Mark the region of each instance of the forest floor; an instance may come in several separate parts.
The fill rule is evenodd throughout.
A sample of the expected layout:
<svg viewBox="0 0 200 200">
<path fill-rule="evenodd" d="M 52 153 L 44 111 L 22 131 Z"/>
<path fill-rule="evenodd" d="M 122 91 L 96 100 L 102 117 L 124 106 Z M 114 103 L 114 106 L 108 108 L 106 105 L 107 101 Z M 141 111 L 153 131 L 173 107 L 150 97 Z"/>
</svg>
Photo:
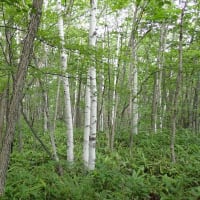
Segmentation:
<svg viewBox="0 0 200 200">
<path fill-rule="evenodd" d="M 57 134 L 57 146 L 60 158 L 60 162 L 63 168 L 64 172 L 63 176 L 59 176 L 56 169 L 56 163 L 50 160 L 37 141 L 28 134 L 24 138 L 23 150 L 19 152 L 16 143 L 12 156 L 7 178 L 6 193 L 2 200 L 47 200 L 122 200 L 181 200 L 200 200 L 200 136 L 183 130 L 177 133 L 175 149 L 176 151 L 177 163 L 173 164 L 170 160 L 170 134 L 166 132 L 155 134 L 148 134 L 142 133 L 134 137 L 134 146 L 131 155 L 129 148 L 129 136 L 125 133 L 119 133 L 116 135 L 115 148 L 111 153 L 106 146 L 106 138 L 104 133 L 99 133 L 98 137 L 96 167 L 94 171 L 89 172 L 84 169 L 82 161 L 82 141 L 81 132 L 77 132 L 75 137 L 75 151 L 76 159 L 73 165 L 67 164 L 65 154 L 66 150 L 65 142 L 62 134 Z M 48 141 L 48 136 L 44 134 L 42 140 Z"/>
</svg>

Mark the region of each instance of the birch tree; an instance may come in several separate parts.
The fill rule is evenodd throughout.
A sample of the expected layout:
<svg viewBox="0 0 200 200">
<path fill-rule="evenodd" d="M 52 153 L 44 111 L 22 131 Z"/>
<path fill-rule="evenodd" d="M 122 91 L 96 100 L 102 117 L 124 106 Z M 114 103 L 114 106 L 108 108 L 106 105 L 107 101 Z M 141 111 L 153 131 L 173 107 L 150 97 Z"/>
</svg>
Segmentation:
<svg viewBox="0 0 200 200">
<path fill-rule="evenodd" d="M 85 117 L 84 134 L 83 151 L 83 159 L 85 167 L 88 168 L 89 160 L 89 144 L 90 128 L 90 123 L 91 104 L 90 87 L 90 74 L 88 70 L 87 76 L 87 80 L 85 95 Z"/>
<path fill-rule="evenodd" d="M 110 132 L 111 131 L 110 141 L 110 145 L 111 151 L 114 147 L 115 130 L 116 116 L 117 110 L 118 98 L 117 91 L 116 91 L 118 79 L 117 72 L 118 74 L 118 65 L 119 59 L 118 61 L 120 46 L 120 42 L 121 38 L 120 38 L 121 36 L 119 31 L 118 29 L 117 40 L 117 47 L 116 54 L 117 58 L 115 58 L 114 63 L 114 74 L 113 87 L 112 102 L 113 106 L 112 104 L 111 119 L 111 128 Z"/>
<path fill-rule="evenodd" d="M 129 79 L 131 88 L 130 89 L 130 106 L 131 124 L 130 143 L 130 147 L 132 148 L 133 139 L 133 135 L 137 135 L 138 133 L 138 99 L 137 95 L 138 91 L 138 70 L 136 64 L 136 37 L 137 23 L 138 7 L 136 4 L 134 7 L 134 13 L 132 27 L 130 42 L 131 54 L 130 74 L 130 75 Z"/>
<path fill-rule="evenodd" d="M 84 138 L 83 157 L 85 165 L 89 170 L 93 170 L 95 168 L 96 150 L 96 138 L 97 118 L 97 98 L 96 77 L 96 72 L 95 63 L 93 62 L 94 58 L 95 57 L 91 57 L 91 62 L 92 66 L 89 68 L 87 78 L 86 95 L 85 100 L 86 98 L 85 115 L 85 125 Z M 96 43 L 96 37 L 97 33 L 96 24 L 97 0 L 91 0 L 90 3 L 91 6 L 90 11 L 90 17 L 89 38 L 89 46 L 95 49 Z M 89 145 L 89 152 L 88 149 L 88 143 Z M 88 162 L 88 167 L 87 165 Z"/>
<path fill-rule="evenodd" d="M 154 85 L 152 105 L 152 117 L 151 121 L 152 129 L 154 133 L 157 133 L 159 127 L 161 130 L 163 126 L 163 120 L 162 118 L 165 111 L 165 108 L 162 107 L 162 90 L 161 92 L 162 77 L 163 71 L 162 73 L 163 64 L 164 60 L 163 55 L 165 48 L 165 39 L 167 28 L 165 24 L 161 24 L 160 33 L 159 47 L 158 51 L 158 55 L 157 60 L 158 70 L 155 74 L 154 81 Z"/>
<path fill-rule="evenodd" d="M 70 94 L 69 83 L 68 74 L 67 72 L 63 78 L 62 77 L 63 81 L 64 92 L 65 106 L 65 114 L 67 126 L 67 159 L 69 162 L 73 162 L 74 160 L 74 150 L 73 131 L 73 125 L 72 114 L 71 103 Z M 64 29 L 64 25 L 62 13 L 62 7 L 61 0 L 58 0 L 57 3 L 57 7 L 59 18 L 58 22 L 59 34 L 61 42 L 61 60 L 62 68 L 65 72 L 67 69 L 67 55 L 66 51 L 64 47 L 65 43 L 65 41 L 64 34 L 65 36 Z"/>
<path fill-rule="evenodd" d="M 48 125 L 49 116 L 48 101 L 48 92 L 46 91 L 45 90 L 43 94 L 44 98 L 43 97 L 44 101 L 44 132 L 47 132 L 49 128 Z M 46 67 L 47 65 L 47 52 L 48 48 L 46 44 L 44 44 L 44 57 L 42 63 L 42 67 Z M 44 13 L 47 9 L 48 3 L 48 0 L 44 0 Z M 45 25 L 44 23 L 44 27 L 45 29 Z"/>
</svg>

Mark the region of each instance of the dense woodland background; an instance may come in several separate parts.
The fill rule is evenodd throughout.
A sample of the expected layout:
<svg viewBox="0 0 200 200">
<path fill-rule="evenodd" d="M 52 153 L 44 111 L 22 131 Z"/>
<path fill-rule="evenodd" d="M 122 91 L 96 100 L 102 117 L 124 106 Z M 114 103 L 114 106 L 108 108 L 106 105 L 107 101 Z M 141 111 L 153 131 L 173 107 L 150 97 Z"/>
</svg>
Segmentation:
<svg viewBox="0 0 200 200">
<path fill-rule="evenodd" d="M 175 1 L 165 0 L 109 0 L 99 1 L 71 0 L 67 1 L 43 0 L 24 1 L 1 0 L 0 5 L 0 198 L 5 199 L 105 199 L 145 199 L 196 200 L 200 199 L 200 152 L 199 148 L 200 142 L 199 134 L 200 128 L 200 52 L 199 48 L 200 38 L 200 0 Z"/>
</svg>

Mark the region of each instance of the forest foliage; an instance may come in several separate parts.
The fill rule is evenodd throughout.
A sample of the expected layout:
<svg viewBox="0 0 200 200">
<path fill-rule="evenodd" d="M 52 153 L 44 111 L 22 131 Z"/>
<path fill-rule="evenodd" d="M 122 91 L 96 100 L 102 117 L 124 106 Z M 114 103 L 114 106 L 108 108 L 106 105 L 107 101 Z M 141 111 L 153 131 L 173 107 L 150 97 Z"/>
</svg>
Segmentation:
<svg viewBox="0 0 200 200">
<path fill-rule="evenodd" d="M 165 200 L 169 199 L 196 200 L 200 198 L 200 191 L 199 152 L 200 154 L 199 146 L 200 138 L 184 130 L 177 132 L 177 142 L 176 149 L 178 156 L 177 165 L 170 162 L 169 137 L 169 132 L 165 132 L 157 135 L 141 134 L 137 135 L 134 142 L 135 146 L 132 155 L 129 154 L 129 136 L 124 129 L 124 133 L 117 133 L 116 148 L 115 152 L 110 152 L 106 145 L 105 137 L 104 133 L 99 133 L 97 161 L 96 170 L 89 172 L 84 170 L 82 161 L 81 152 L 82 137 L 83 133 L 79 132 L 75 133 L 76 141 L 76 158 L 75 165 L 71 166 L 66 163 L 65 158 L 65 142 L 61 139 L 65 136 L 60 133 L 62 126 L 56 134 L 59 144 L 58 151 L 60 156 L 62 157 L 61 162 L 64 169 L 64 175 L 61 177 L 55 172 L 57 163 L 50 161 L 48 157 L 41 148 L 40 144 L 34 140 L 33 136 L 28 132 L 27 127 L 23 127 L 24 136 L 25 142 L 23 152 L 19 152 L 17 145 L 12 156 L 8 176 L 5 196 L 1 200 L 19 199 L 23 200 L 34 199 L 58 199 L 62 200 L 71 199 L 76 200 L 89 199 L 97 199 L 101 200 L 106 199 L 129 199 L 161 199 Z M 42 140 L 48 139 L 41 134 Z"/>
<path fill-rule="evenodd" d="M 22 97 L 16 109 L 19 114 L 16 120 L 16 126 L 13 135 L 14 140 L 7 139 L 7 131 L 10 124 L 9 117 L 12 111 L 9 107 L 15 103 L 13 96 L 15 92 L 17 75 L 23 54 L 21 55 L 27 36 L 30 32 L 31 17 L 38 13 L 30 0 L 25 1 L 1 0 L 0 6 L 0 162 L 5 159 L 2 149 L 10 145 L 7 155 L 9 164 L 4 195 L 0 194 L 2 200 L 55 199 L 64 200 L 68 199 L 77 200 L 87 199 L 146 200 L 196 200 L 200 199 L 200 175 L 199 168 L 200 158 L 199 139 L 200 125 L 200 65 L 199 41 L 200 19 L 199 14 L 200 0 L 173 1 L 167 0 L 110 0 L 98 1 L 97 9 L 91 7 L 96 0 L 63 1 L 45 0 L 43 4 L 41 23 L 34 38 L 34 49 L 27 57 L 31 60 L 25 68 L 27 72 L 23 79 L 23 87 L 19 89 Z M 90 106 L 96 101 L 96 114 L 89 116 L 95 123 L 94 135 L 87 138 L 94 141 L 93 150 L 96 150 L 95 169 L 89 170 L 83 160 L 83 151 L 85 121 L 87 112 L 87 88 L 94 91 L 88 96 L 91 101 Z M 74 147 L 74 160 L 69 162 L 67 154 L 69 147 L 68 122 L 66 108 L 70 106 L 73 125 L 71 143 Z M 97 23 L 95 29 L 92 23 L 92 15 Z M 91 68 L 95 74 L 95 79 L 91 75 Z M 6 175 L 0 170 L 0 178 Z M 92 26 L 93 30 L 92 35 L 88 35 Z M 88 125 L 90 131 L 93 123 Z M 0 179 L 0 188 L 4 188 L 2 184 Z M 92 38 L 96 41 L 91 45 Z"/>
</svg>

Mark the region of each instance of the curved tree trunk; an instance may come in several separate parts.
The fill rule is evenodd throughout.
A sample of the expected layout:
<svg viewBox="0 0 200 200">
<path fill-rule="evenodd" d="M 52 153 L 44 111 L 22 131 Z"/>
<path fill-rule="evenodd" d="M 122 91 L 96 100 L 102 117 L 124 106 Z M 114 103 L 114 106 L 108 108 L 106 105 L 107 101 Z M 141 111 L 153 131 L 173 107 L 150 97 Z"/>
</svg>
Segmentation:
<svg viewBox="0 0 200 200">
<path fill-rule="evenodd" d="M 8 120 L 7 124 L 8 124 L 2 146 L 2 149 L 0 153 L 0 196 L 2 196 L 4 192 L 5 183 L 6 179 L 6 175 L 10 158 L 11 146 L 12 143 L 14 138 L 15 127 L 18 119 L 20 107 L 20 102 L 23 96 L 22 92 L 25 84 L 25 80 L 27 73 L 27 68 L 30 62 L 33 49 L 33 45 L 34 41 L 40 21 L 42 11 L 42 7 L 43 1 L 41 0 L 33 0 L 33 4 L 32 5 L 33 9 L 32 11 L 31 18 L 28 29 L 27 34 L 24 40 L 23 47 L 17 72 L 16 72 L 13 84 L 13 92 L 10 104 L 7 121 Z"/>
</svg>

